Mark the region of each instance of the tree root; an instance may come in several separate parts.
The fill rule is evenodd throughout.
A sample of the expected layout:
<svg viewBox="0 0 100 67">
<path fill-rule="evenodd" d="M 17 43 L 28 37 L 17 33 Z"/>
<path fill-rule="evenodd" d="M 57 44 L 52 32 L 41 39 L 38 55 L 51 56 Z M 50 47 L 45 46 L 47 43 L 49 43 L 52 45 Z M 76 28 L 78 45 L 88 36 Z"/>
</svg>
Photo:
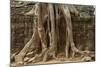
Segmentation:
<svg viewBox="0 0 100 67">
<path fill-rule="evenodd" d="M 41 13 L 42 10 L 40 6 L 42 4 L 37 4 L 35 5 L 36 9 L 35 7 L 34 10 L 36 11 L 32 12 L 33 11 L 33 8 L 30 12 L 26 13 L 26 15 L 29 15 L 35 13 L 33 14 L 37 15 L 37 18 L 33 19 L 35 20 L 35 26 L 36 24 L 34 31 L 34 33 L 32 34 L 34 34 L 30 40 L 20 52 L 19 54 L 15 56 L 15 62 L 18 64 L 23 64 L 24 62 L 29 63 L 31 62 L 34 63 L 41 61 L 45 62 L 46 61 L 47 61 L 49 56 L 56 60 L 59 60 L 64 61 L 64 59 L 60 59 L 56 57 L 57 42 L 56 37 L 56 32 L 57 32 L 55 28 L 57 28 L 55 24 L 55 23 L 56 22 L 54 21 L 59 22 L 57 21 L 58 19 L 58 17 L 57 17 L 56 17 L 56 21 L 55 19 L 55 15 L 54 12 L 55 10 L 53 5 L 52 4 L 48 4 L 49 7 L 48 14 L 51 14 L 46 16 L 48 17 L 47 21 L 49 22 L 48 25 L 49 33 L 48 31 L 49 37 L 49 48 L 48 45 L 47 38 L 45 29 L 43 25 L 44 21 L 43 23 L 43 18 L 46 21 L 43 17 Z M 66 54 L 66 58 L 70 57 L 69 56 L 69 47 L 71 47 L 71 49 L 73 53 L 72 52 L 72 57 L 76 56 L 75 55 L 75 53 L 78 53 L 82 55 L 82 57 L 86 55 L 89 55 L 87 56 L 92 55 L 89 57 L 92 57 L 93 52 L 89 51 L 82 51 L 76 48 L 76 47 L 73 40 L 72 27 L 70 12 L 67 6 L 66 8 L 64 5 L 62 5 L 58 7 L 61 9 L 61 10 L 65 19 L 66 25 L 66 46 L 65 50 Z M 39 44 L 38 43 L 41 41 L 41 48 L 42 50 L 40 54 L 38 54 L 34 51 L 33 51 L 29 53 L 28 53 L 30 46 L 32 46 L 32 43 L 34 43 L 32 48 L 35 50 L 36 49 L 38 49 L 34 47 Z M 84 60 L 88 61 L 92 58 L 86 57 L 85 56 L 82 60 L 82 61 Z M 33 54 L 35 55 L 30 58 L 26 57 L 27 56 L 31 55 Z M 58 13 L 57 15 L 58 16 Z M 38 40 L 40 41 L 37 41 Z"/>
</svg>

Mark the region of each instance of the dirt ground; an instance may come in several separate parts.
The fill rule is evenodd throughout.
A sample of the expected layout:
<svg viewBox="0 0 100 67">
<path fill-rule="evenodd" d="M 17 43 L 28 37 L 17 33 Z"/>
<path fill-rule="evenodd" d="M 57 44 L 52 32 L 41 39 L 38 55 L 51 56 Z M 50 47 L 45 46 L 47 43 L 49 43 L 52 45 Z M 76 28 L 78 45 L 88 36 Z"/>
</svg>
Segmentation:
<svg viewBox="0 0 100 67">
<path fill-rule="evenodd" d="M 65 58 L 59 58 L 55 60 L 56 59 L 52 59 L 45 62 L 42 61 L 34 63 L 30 62 L 32 63 L 26 63 L 26 62 L 21 66 L 25 65 L 24 66 L 37 65 L 52 64 L 57 64 L 68 63 L 72 63 L 83 62 L 87 62 L 91 61 L 92 63 L 93 59 L 90 57 L 77 57 L 71 58 L 67 58 L 63 57 Z M 14 62 L 10 65 L 12 66 L 16 66 L 16 64 Z"/>
</svg>

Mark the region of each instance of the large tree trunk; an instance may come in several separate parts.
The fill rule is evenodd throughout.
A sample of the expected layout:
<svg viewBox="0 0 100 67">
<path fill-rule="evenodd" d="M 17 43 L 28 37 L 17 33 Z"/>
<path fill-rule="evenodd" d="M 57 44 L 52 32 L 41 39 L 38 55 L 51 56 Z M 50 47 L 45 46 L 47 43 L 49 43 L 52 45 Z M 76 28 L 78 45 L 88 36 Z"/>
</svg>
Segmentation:
<svg viewBox="0 0 100 67">
<path fill-rule="evenodd" d="M 66 50 L 65 48 L 66 52 L 66 57 L 70 56 L 69 55 L 69 46 L 71 46 L 71 50 L 73 51 L 73 54 L 75 54 L 75 52 L 80 52 L 75 46 L 73 39 L 72 26 L 71 17 L 70 12 L 68 7 L 64 5 L 61 5 L 60 7 L 61 9 L 66 22 Z"/>
<path fill-rule="evenodd" d="M 56 34 L 56 30 L 55 21 L 54 8 L 56 6 L 51 5 L 53 4 L 48 4 L 49 12 L 50 16 L 50 20 L 51 28 L 49 35 L 50 35 L 50 44 L 49 48 L 45 54 L 43 61 L 46 61 L 48 56 L 49 55 L 53 57 L 55 60 L 56 56 L 55 55 L 57 47 Z"/>
</svg>

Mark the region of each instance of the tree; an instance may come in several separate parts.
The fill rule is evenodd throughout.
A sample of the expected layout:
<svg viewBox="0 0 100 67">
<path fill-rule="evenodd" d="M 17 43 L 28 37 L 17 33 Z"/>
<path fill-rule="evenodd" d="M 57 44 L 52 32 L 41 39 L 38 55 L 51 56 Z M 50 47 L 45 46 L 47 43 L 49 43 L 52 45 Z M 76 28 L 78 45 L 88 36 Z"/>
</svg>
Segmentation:
<svg viewBox="0 0 100 67">
<path fill-rule="evenodd" d="M 69 9 L 69 6 L 63 5 L 62 4 L 60 5 L 50 4 L 52 3 L 48 4 L 37 3 L 33 6 L 32 10 L 31 10 L 27 13 L 24 15 L 33 15 L 34 20 L 33 33 L 32 37 L 27 43 L 24 47 L 18 54 L 18 55 L 15 56 L 15 62 L 18 64 L 23 64 L 25 60 L 24 60 L 28 55 L 30 52 L 32 55 L 32 57 L 27 59 L 26 61 L 29 63 L 30 62 L 35 62 L 33 63 L 40 61 L 44 61 L 44 62 L 48 60 L 50 58 L 52 58 L 56 60 L 60 59 L 58 58 L 57 57 L 58 53 L 58 49 L 62 46 L 65 46 L 61 49 L 63 50 L 64 49 L 65 54 L 64 54 L 66 58 L 69 58 L 70 56 L 74 57 L 75 53 L 80 53 L 82 55 L 86 54 L 90 54 L 92 52 L 90 51 L 82 51 L 76 48 L 75 44 L 73 40 L 72 23 L 71 18 L 71 14 L 70 14 L 71 12 L 75 14 L 76 15 L 78 15 L 79 14 L 77 10 L 76 10 L 74 6 L 71 6 Z M 62 27 L 61 30 L 65 29 L 64 31 L 65 35 L 63 35 L 59 34 L 63 32 L 59 32 L 61 31 L 59 30 L 61 26 L 60 27 L 60 23 L 65 23 L 62 25 L 65 25 L 63 29 Z M 64 43 L 62 44 L 60 44 L 60 42 L 62 43 L 60 37 L 61 37 L 63 36 L 62 40 L 66 40 L 62 42 Z M 69 54 L 72 53 L 72 55 Z M 61 45 L 60 47 L 58 46 Z"/>
</svg>

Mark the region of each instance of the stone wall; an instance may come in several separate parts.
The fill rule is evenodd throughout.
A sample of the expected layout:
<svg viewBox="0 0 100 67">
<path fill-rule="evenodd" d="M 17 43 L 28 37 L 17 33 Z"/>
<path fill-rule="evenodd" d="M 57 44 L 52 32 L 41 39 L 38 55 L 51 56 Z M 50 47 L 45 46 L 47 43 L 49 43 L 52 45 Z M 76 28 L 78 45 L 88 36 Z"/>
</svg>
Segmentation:
<svg viewBox="0 0 100 67">
<path fill-rule="evenodd" d="M 31 16 L 25 16 L 21 14 L 18 13 L 21 13 L 24 8 L 12 8 L 14 9 L 10 9 L 12 10 L 11 17 L 11 49 L 13 52 L 19 50 L 21 50 L 27 42 L 31 37 L 33 32 L 33 17 Z M 77 16 L 72 16 L 73 33 L 73 35 L 74 41 L 76 45 L 79 49 L 84 49 L 82 50 L 86 49 L 83 47 L 86 47 L 90 50 L 94 50 L 95 48 L 95 20 L 94 16 L 91 16 L 90 19 L 86 20 L 86 19 L 84 20 L 85 17 L 79 18 L 78 16 L 76 17 Z M 15 11 L 20 10 L 17 12 Z M 26 7 L 25 9 L 27 9 Z"/>
</svg>

